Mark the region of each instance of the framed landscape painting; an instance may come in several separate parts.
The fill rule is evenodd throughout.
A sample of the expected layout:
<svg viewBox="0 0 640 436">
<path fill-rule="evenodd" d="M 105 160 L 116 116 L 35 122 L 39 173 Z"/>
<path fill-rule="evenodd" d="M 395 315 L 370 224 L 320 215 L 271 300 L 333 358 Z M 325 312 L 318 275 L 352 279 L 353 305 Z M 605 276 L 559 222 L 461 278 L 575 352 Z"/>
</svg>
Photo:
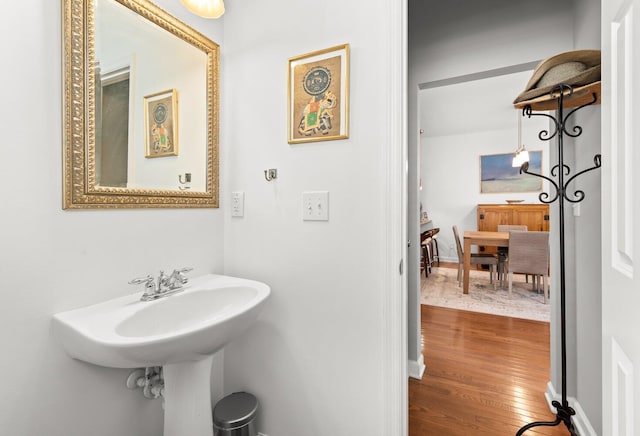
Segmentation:
<svg viewBox="0 0 640 436">
<path fill-rule="evenodd" d="M 542 190 L 542 179 L 538 177 L 519 173 L 520 167 L 512 167 L 513 153 L 480 156 L 480 193 L 503 193 L 534 192 Z M 542 174 L 542 151 L 530 151 L 529 171 L 539 174 Z"/>
</svg>

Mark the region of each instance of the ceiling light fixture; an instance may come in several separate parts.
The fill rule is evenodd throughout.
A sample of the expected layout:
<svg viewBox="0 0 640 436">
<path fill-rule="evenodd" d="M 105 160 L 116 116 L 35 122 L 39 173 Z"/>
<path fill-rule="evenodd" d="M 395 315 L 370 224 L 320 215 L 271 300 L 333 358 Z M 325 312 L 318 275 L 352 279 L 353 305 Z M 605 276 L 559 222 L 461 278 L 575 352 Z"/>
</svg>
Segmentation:
<svg viewBox="0 0 640 436">
<path fill-rule="evenodd" d="M 181 3 L 191 12 L 195 14 L 204 18 L 211 18 L 213 19 L 221 17 L 224 13 L 225 9 L 223 0 L 180 0 Z"/>
<path fill-rule="evenodd" d="M 517 118 L 518 134 L 517 149 L 512 161 L 512 167 L 517 167 L 515 168 L 521 167 L 524 162 L 529 162 L 529 154 L 522 142 L 521 123 L 521 117 L 519 111 L 517 111 Z"/>
</svg>

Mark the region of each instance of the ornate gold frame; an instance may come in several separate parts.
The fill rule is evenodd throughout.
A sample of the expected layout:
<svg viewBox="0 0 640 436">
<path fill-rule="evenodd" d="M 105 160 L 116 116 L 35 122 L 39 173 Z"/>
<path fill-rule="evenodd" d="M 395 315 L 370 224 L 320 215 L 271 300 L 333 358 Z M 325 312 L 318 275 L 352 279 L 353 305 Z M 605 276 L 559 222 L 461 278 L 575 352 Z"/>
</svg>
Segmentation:
<svg viewBox="0 0 640 436">
<path fill-rule="evenodd" d="M 115 0 L 140 15 L 203 51 L 207 56 L 207 165 L 206 190 L 201 192 L 108 187 L 96 186 L 95 171 L 95 82 L 94 75 L 95 53 L 94 0 L 64 0 L 63 7 L 63 194 L 63 209 L 159 208 L 217 208 L 219 204 L 219 173 L 218 168 L 219 114 L 219 46 L 209 39 L 147 0 Z"/>
</svg>

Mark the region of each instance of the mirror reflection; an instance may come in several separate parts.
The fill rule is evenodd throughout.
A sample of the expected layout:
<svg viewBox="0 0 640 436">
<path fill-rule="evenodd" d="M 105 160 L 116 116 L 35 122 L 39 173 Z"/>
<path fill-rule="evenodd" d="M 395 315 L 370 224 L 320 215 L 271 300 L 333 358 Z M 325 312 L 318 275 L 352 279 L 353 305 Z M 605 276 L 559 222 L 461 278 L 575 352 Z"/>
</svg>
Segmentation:
<svg viewBox="0 0 640 436">
<path fill-rule="evenodd" d="M 206 76 L 207 58 L 204 52 L 154 24 L 114 0 L 97 0 L 95 4 L 95 70 L 96 92 L 96 186 L 162 189 L 171 190 L 179 189 L 206 190 Z M 154 106 L 146 100 L 152 97 L 166 94 L 170 97 Z M 172 113 L 171 106 L 176 109 L 172 116 L 166 116 Z"/>
</svg>

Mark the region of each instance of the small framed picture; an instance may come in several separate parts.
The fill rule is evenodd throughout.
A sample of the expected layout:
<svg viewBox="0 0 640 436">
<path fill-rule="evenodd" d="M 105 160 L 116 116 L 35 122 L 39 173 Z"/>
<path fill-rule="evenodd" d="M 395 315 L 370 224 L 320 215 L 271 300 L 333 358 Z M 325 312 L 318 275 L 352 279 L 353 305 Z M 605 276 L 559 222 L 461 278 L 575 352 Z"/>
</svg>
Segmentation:
<svg viewBox="0 0 640 436">
<path fill-rule="evenodd" d="M 345 44 L 288 59 L 288 143 L 296 143 L 343 139 L 348 138 L 349 62 L 349 44 Z"/>
<path fill-rule="evenodd" d="M 145 96 L 144 101 L 145 141 L 145 157 L 150 158 L 178 155 L 178 130 L 177 93 L 175 89 L 169 90 Z"/>
</svg>

